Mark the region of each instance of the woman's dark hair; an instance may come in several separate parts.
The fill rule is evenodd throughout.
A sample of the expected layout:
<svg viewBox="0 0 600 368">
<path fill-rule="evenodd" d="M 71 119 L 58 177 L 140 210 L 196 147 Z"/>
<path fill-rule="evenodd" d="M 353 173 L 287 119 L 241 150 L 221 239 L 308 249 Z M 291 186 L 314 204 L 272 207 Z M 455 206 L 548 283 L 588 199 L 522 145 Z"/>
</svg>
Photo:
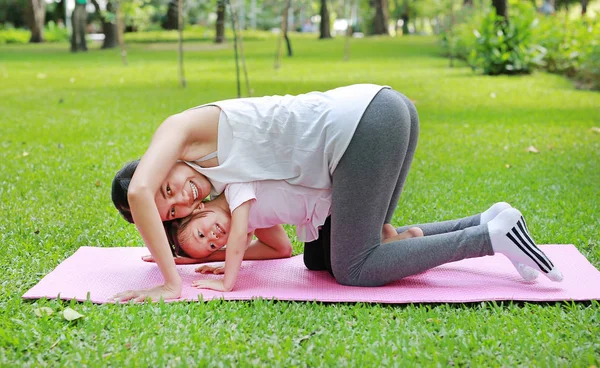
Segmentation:
<svg viewBox="0 0 600 368">
<path fill-rule="evenodd" d="M 129 204 L 127 195 L 130 182 L 140 161 L 139 159 L 130 162 L 125 165 L 118 171 L 113 180 L 112 185 L 112 192 L 111 194 L 113 203 L 122 216 L 130 223 L 134 223 Z M 189 216 L 185 218 L 162 222 L 168 239 L 171 251 L 174 257 L 189 257 L 181 248 L 178 236 L 179 232 L 183 231 L 193 216 Z"/>
<path fill-rule="evenodd" d="M 131 161 L 122 167 L 116 174 L 112 182 L 112 199 L 113 203 L 122 216 L 130 223 L 134 223 L 131 212 L 127 196 L 128 192 L 128 188 L 140 160 Z"/>
</svg>

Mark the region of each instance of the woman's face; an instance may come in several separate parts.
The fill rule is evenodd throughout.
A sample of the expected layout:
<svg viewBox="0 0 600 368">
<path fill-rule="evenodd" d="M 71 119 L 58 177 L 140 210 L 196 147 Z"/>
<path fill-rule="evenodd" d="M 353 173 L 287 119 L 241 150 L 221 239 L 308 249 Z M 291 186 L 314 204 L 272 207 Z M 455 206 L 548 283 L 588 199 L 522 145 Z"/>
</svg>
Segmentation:
<svg viewBox="0 0 600 368">
<path fill-rule="evenodd" d="M 211 189 L 211 185 L 207 178 L 196 171 L 184 163 L 178 162 L 171 170 L 154 198 L 161 217 L 161 221 L 166 221 L 185 217 L 191 214 L 193 210 L 197 208 L 203 199 L 209 195 Z"/>
<path fill-rule="evenodd" d="M 202 204 L 198 213 L 193 215 L 194 217 L 178 236 L 179 243 L 183 251 L 192 258 L 203 258 L 226 245 L 228 239 L 230 224 L 230 214 L 218 207 L 214 208 L 204 209 Z"/>
</svg>

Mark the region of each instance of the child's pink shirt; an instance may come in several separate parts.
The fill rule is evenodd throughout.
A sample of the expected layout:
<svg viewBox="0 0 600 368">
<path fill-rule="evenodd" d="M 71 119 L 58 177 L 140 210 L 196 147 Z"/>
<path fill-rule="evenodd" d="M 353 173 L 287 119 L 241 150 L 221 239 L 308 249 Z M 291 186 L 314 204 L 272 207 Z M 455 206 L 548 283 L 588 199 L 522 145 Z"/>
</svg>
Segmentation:
<svg viewBox="0 0 600 368">
<path fill-rule="evenodd" d="M 318 229 L 325 221 L 330 212 L 331 202 L 331 189 L 316 189 L 293 185 L 281 180 L 282 181 L 258 181 L 247 183 L 236 183 L 227 185 L 224 191 L 232 213 L 239 206 L 247 201 L 252 201 L 249 215 L 248 232 L 281 224 L 288 224 L 295 225 L 298 239 L 303 242 L 309 242 L 318 238 Z"/>
</svg>

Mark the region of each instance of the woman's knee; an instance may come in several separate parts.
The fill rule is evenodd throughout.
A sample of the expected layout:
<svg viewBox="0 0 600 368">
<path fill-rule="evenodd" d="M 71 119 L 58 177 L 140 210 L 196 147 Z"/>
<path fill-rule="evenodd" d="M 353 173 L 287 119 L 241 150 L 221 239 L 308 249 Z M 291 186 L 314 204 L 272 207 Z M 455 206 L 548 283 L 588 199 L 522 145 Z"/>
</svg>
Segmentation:
<svg viewBox="0 0 600 368">
<path fill-rule="evenodd" d="M 367 280 L 368 278 L 364 279 L 360 277 L 360 274 L 354 275 L 344 272 L 336 274 L 334 271 L 334 277 L 339 284 L 347 286 L 366 287 L 374 287 L 381 286 L 384 284 Z"/>
</svg>

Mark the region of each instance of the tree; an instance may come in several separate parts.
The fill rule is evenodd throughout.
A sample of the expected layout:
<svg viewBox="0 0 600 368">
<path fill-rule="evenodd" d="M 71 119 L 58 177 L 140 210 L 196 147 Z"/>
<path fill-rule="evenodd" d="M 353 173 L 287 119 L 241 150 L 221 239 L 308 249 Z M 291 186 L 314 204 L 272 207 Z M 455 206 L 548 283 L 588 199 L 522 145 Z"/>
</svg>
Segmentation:
<svg viewBox="0 0 600 368">
<path fill-rule="evenodd" d="M 408 35 L 410 32 L 408 25 L 409 21 L 409 10 L 410 12 L 409 0 L 404 0 L 403 8 L 401 16 L 402 22 L 402 29 L 403 35 Z"/>
<path fill-rule="evenodd" d="M 180 82 L 183 88 L 187 87 L 186 86 L 186 82 L 184 70 L 183 59 L 183 28 L 184 24 L 183 19 L 183 0 L 178 0 L 177 7 L 177 14 L 178 34 L 179 48 L 178 46 L 179 66 L 179 70 Z"/>
<path fill-rule="evenodd" d="M 225 39 L 225 0 L 217 0 L 217 13 L 216 28 L 216 32 L 215 43 L 223 43 Z"/>
<path fill-rule="evenodd" d="M 283 35 L 284 39 L 285 39 L 287 47 L 288 57 L 292 57 L 293 53 L 292 49 L 291 42 L 288 36 L 288 30 L 290 27 L 288 23 L 288 16 L 289 10 L 291 6 L 291 0 L 287 0 L 283 14 L 282 18 L 283 18 L 282 22 L 283 28 L 282 26 Z"/>
<path fill-rule="evenodd" d="M 375 10 L 373 21 L 373 33 L 377 35 L 388 35 L 388 5 L 387 0 L 371 0 L 371 5 Z"/>
<path fill-rule="evenodd" d="M 46 5 L 45 0 L 29 0 L 27 10 L 27 22 L 31 30 L 31 35 L 30 42 L 35 43 L 44 42 L 43 33 L 44 29 L 45 19 Z"/>
<path fill-rule="evenodd" d="M 586 14 L 587 12 L 587 8 L 589 1 L 590 0 L 581 0 L 582 11 L 581 12 L 582 16 Z"/>
<path fill-rule="evenodd" d="M 327 6 L 327 0 L 321 0 L 320 17 L 321 17 L 320 24 L 320 34 L 319 39 L 327 39 L 332 38 L 330 30 L 330 25 L 329 12 Z"/>
<path fill-rule="evenodd" d="M 102 49 L 113 48 L 118 45 L 118 34 L 116 16 L 113 5 L 110 0 L 106 4 L 106 13 L 103 15 L 100 6 L 97 0 L 91 0 L 91 1 L 95 8 L 95 12 L 101 20 L 103 33 L 105 37 L 103 42 Z"/>
<path fill-rule="evenodd" d="M 498 16 L 502 17 L 506 20 L 508 19 L 508 15 L 507 0 L 492 0 L 492 4 L 495 9 Z"/>
<path fill-rule="evenodd" d="M 166 16 L 164 20 L 161 25 L 163 29 L 170 30 L 178 30 L 178 0 L 170 0 L 168 4 L 168 8 Z"/>
<path fill-rule="evenodd" d="M 287 35 L 288 23 L 288 17 L 289 9 L 291 4 L 291 0 L 286 0 L 284 4 L 284 8 L 282 16 L 281 31 L 281 37 L 278 38 L 277 44 L 277 48 L 274 66 L 275 69 L 278 69 L 280 65 L 282 46 L 281 48 L 282 39 L 285 39 L 287 44 L 288 56 L 291 57 L 292 55 L 292 51 L 291 44 Z"/>
</svg>

